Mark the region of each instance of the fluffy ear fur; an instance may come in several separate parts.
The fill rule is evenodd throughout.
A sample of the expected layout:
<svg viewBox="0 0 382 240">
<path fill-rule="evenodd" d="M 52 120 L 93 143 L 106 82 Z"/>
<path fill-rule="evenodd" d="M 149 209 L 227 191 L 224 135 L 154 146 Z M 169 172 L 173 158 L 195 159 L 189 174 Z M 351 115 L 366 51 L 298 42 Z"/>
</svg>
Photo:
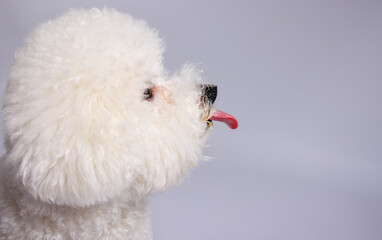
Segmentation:
<svg viewBox="0 0 382 240">
<path fill-rule="evenodd" d="M 139 126 L 139 120 L 133 117 L 142 113 L 142 94 L 147 86 L 147 81 L 163 74 L 162 61 L 163 44 L 156 32 L 148 27 L 145 22 L 132 19 L 129 15 L 123 14 L 107 9 L 72 10 L 55 20 L 40 25 L 25 42 L 23 46 L 15 55 L 15 62 L 9 74 L 7 89 L 4 98 L 4 116 L 5 128 L 8 145 L 7 161 L 15 171 L 15 175 L 26 189 L 35 197 L 44 201 L 67 205 L 84 206 L 107 200 L 117 195 L 131 184 L 142 164 L 136 157 L 142 149 L 125 147 L 139 141 Z"/>
<path fill-rule="evenodd" d="M 59 204 L 83 206 L 106 200 L 120 192 L 133 181 L 135 172 L 139 164 L 130 148 L 126 148 L 132 141 L 130 135 L 137 135 L 129 126 L 128 112 L 120 109 L 126 108 L 131 111 L 135 104 L 122 99 L 131 99 L 127 90 L 122 94 L 123 89 L 119 90 L 105 86 L 100 89 L 96 89 L 91 86 L 71 85 L 54 89 L 54 86 L 44 86 L 38 83 L 27 82 L 23 83 L 24 79 L 15 75 L 20 71 L 29 71 L 16 64 L 10 74 L 10 80 L 4 100 L 4 110 L 6 133 L 8 140 L 8 154 L 7 161 L 18 170 L 16 174 L 30 193 L 41 200 Z"/>
</svg>

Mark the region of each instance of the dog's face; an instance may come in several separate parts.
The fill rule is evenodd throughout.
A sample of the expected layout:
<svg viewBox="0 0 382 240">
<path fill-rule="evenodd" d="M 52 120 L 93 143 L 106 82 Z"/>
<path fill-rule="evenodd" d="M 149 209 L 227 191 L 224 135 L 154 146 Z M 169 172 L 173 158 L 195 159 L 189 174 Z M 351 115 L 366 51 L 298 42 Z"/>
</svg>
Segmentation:
<svg viewBox="0 0 382 240">
<path fill-rule="evenodd" d="M 15 62 L 9 74 L 8 84 L 4 99 L 4 118 L 7 141 L 8 161 L 20 186 L 40 200 L 64 205 L 85 206 L 102 202 L 118 197 L 137 198 L 154 191 L 163 190 L 180 182 L 191 167 L 197 164 L 207 135 L 210 104 L 203 93 L 202 80 L 198 70 L 191 66 L 185 66 L 179 73 L 169 76 L 162 66 L 163 45 L 156 32 L 148 27 L 145 22 L 134 20 L 129 16 L 108 9 L 94 10 L 72 10 L 55 20 L 42 24 L 34 31 L 15 55 Z"/>
</svg>

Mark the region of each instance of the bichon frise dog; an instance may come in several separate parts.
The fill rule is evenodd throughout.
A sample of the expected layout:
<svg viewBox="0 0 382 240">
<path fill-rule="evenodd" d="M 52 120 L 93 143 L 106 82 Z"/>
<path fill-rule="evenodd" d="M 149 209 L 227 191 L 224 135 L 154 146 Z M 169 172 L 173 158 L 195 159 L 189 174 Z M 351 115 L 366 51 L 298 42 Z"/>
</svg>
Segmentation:
<svg viewBox="0 0 382 240">
<path fill-rule="evenodd" d="M 165 190 L 181 182 L 190 168 L 196 165 L 201 157 L 208 130 L 214 120 L 224 121 L 232 128 L 237 128 L 237 122 L 232 116 L 213 109 L 212 104 L 216 97 L 216 86 L 203 84 L 198 70 L 191 66 L 186 66 L 177 74 L 169 76 L 162 65 L 163 43 L 156 31 L 148 27 L 146 23 L 111 9 L 71 10 L 58 18 L 39 25 L 26 40 L 24 44 L 15 54 L 15 61 L 9 73 L 7 88 L 3 100 L 3 111 L 6 140 L 6 153 L 1 162 L 2 170 L 0 208 L 0 235 L 3 240 L 71 239 L 85 240 L 108 239 L 151 239 L 149 215 L 146 198 L 153 192 Z"/>
</svg>

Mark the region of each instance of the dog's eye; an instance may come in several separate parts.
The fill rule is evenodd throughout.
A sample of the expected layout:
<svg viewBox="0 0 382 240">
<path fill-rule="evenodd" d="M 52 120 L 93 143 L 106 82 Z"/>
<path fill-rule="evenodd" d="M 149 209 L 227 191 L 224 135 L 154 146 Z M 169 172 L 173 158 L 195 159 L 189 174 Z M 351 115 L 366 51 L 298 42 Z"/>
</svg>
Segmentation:
<svg viewBox="0 0 382 240">
<path fill-rule="evenodd" d="M 145 89 L 143 96 L 144 99 L 147 100 L 151 99 L 153 97 L 153 93 L 151 88 L 146 88 L 148 89 Z"/>
</svg>

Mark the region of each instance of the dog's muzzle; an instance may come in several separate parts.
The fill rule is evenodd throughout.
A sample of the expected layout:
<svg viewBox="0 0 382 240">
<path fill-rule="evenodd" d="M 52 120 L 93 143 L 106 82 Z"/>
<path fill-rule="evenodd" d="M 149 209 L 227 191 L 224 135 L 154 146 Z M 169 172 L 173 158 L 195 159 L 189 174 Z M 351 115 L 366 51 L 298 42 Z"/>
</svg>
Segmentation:
<svg viewBox="0 0 382 240">
<path fill-rule="evenodd" d="M 213 123 L 212 120 L 219 121 L 221 121 L 225 123 L 232 129 L 236 129 L 238 126 L 238 122 L 233 116 L 222 111 L 217 110 L 213 108 L 213 103 L 215 102 L 217 95 L 217 86 L 212 84 L 203 84 L 205 85 L 201 85 L 202 93 L 202 105 L 204 109 L 203 120 L 207 123 L 207 127 L 213 127 Z"/>
</svg>

